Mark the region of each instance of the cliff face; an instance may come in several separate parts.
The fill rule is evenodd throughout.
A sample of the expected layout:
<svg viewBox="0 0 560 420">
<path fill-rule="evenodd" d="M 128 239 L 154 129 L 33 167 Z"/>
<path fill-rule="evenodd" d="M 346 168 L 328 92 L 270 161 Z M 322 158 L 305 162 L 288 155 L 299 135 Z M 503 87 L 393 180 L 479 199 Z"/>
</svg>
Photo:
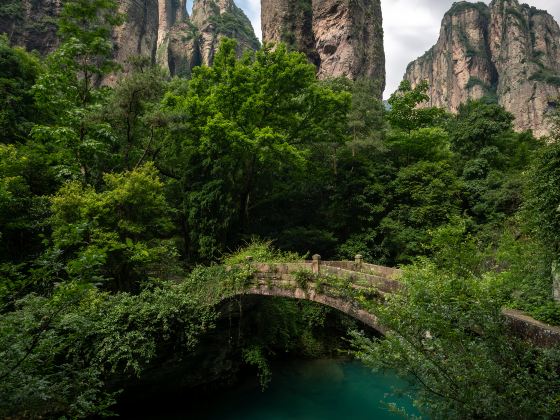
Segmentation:
<svg viewBox="0 0 560 420">
<path fill-rule="evenodd" d="M 261 9 L 262 35 L 264 43 L 276 43 L 283 42 L 293 49 L 305 53 L 309 60 L 320 69 L 320 58 L 316 46 L 315 36 L 313 28 L 313 6 L 311 0 L 261 0 Z"/>
<path fill-rule="evenodd" d="M 247 49 L 256 50 L 260 45 L 249 20 L 232 0 L 194 0 L 192 20 L 188 15 L 186 9 L 186 0 L 119 0 L 119 10 L 125 17 L 125 23 L 114 30 L 113 38 L 115 43 L 115 58 L 127 71 L 129 59 L 134 56 L 145 56 L 169 70 L 172 75 L 188 75 L 193 67 L 201 64 L 210 65 L 221 38 L 226 36 L 238 40 L 240 54 Z M 43 55 L 52 51 L 58 45 L 56 19 L 61 9 L 63 0 L 5 0 L 0 6 L 0 33 L 6 33 L 14 44 L 25 46 L 28 50 L 37 50 Z M 114 75 L 106 79 L 106 83 L 113 83 L 116 77 Z"/>
<path fill-rule="evenodd" d="M 256 50 L 261 46 L 254 33 L 251 23 L 241 9 L 236 6 L 233 0 L 199 0 L 194 2 L 191 22 L 198 29 L 199 35 L 199 47 L 202 64 L 209 65 L 213 62 L 213 58 L 221 39 L 225 37 L 236 39 L 238 43 L 238 52 L 240 55 L 246 50 Z"/>
<path fill-rule="evenodd" d="M 262 0 L 262 20 L 263 42 L 284 42 L 294 49 L 304 52 L 317 67 L 319 78 L 327 78 L 345 76 L 352 79 L 365 78 L 376 80 L 378 84 L 377 95 L 381 96 L 385 86 L 385 61 L 383 43 L 382 14 L 379 0 Z"/>
<path fill-rule="evenodd" d="M 11 41 L 15 44 L 24 46 L 29 50 L 36 50 L 43 54 L 47 53 L 53 50 L 58 43 L 56 33 L 57 31 L 56 20 L 61 9 L 61 0 L 3 0 L 0 5 L 0 33 L 6 33 Z"/>
<path fill-rule="evenodd" d="M 168 69 L 171 75 L 186 76 L 191 72 L 192 68 L 200 64 L 197 29 L 190 22 L 186 9 L 186 0 L 158 0 L 158 19 L 157 40 L 155 44 L 155 59 L 157 63 L 164 68 Z"/>
<path fill-rule="evenodd" d="M 157 15 L 150 12 L 158 9 L 158 0 L 122 0 L 119 5 L 119 12 L 126 17 L 125 22 L 122 26 L 115 28 L 113 35 L 115 46 L 115 60 L 121 64 L 125 69 L 129 68 L 127 63 L 128 59 L 134 56 L 144 56 L 153 57 L 155 53 L 155 47 L 158 34 L 158 28 L 160 23 Z"/>
<path fill-rule="evenodd" d="M 180 0 L 180 4 L 177 10 L 177 0 L 166 0 L 172 4 L 162 8 L 162 0 L 160 0 L 160 19 L 156 58 L 158 63 L 169 70 L 172 75 L 186 76 L 191 72 L 193 67 L 200 65 L 211 65 L 216 51 L 222 38 L 227 37 L 237 39 L 239 56 L 246 50 L 258 50 L 260 44 L 254 33 L 251 23 L 242 10 L 238 8 L 232 0 L 195 0 L 193 6 L 193 12 L 191 17 L 187 16 L 185 0 Z"/>
<path fill-rule="evenodd" d="M 315 0 L 313 4 L 313 30 L 320 59 L 319 77 L 333 77 L 344 76 L 354 79 L 362 77 L 379 80 L 381 90 L 384 90 L 385 82 L 385 64 L 383 40 L 382 15 L 380 1 L 326 0 Z"/>
<path fill-rule="evenodd" d="M 494 98 L 516 117 L 515 125 L 518 130 L 532 129 L 537 136 L 548 133 L 548 124 L 545 116 L 550 107 L 555 106 L 560 93 L 560 28 L 553 18 L 547 13 L 525 5 L 520 5 L 517 0 L 494 0 L 491 4 L 459 2 L 444 16 L 438 42 L 426 54 L 410 64 L 404 77 L 415 85 L 426 79 L 429 84 L 430 106 L 441 106 L 455 113 L 460 104 L 470 99 L 478 99 L 486 95 Z"/>
</svg>

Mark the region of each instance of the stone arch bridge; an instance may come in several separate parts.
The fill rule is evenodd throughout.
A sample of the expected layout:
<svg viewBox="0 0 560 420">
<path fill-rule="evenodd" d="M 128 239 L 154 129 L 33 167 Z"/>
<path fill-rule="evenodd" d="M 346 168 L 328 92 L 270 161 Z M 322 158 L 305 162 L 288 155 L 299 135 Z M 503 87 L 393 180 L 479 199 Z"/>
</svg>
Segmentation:
<svg viewBox="0 0 560 420">
<path fill-rule="evenodd" d="M 386 330 L 379 322 L 376 316 L 364 307 L 364 303 L 372 299 L 383 299 L 384 295 L 398 290 L 401 286 L 398 279 L 402 272 L 398 269 L 364 263 L 361 256 L 356 256 L 355 262 L 347 261 L 322 261 L 319 255 L 314 255 L 313 260 L 299 263 L 254 263 L 250 257 L 246 260 L 255 270 L 254 281 L 243 290 L 242 294 L 247 295 L 273 296 L 312 301 L 334 308 L 356 319 L 383 334 Z"/>
<path fill-rule="evenodd" d="M 255 270 L 252 282 L 241 290 L 237 295 L 253 295 L 282 297 L 316 302 L 336 309 L 358 320 L 382 334 L 388 331 L 366 306 L 374 300 L 382 301 L 385 295 L 399 290 L 403 285 L 398 281 L 403 272 L 398 269 L 365 263 L 360 255 L 356 256 L 354 261 L 322 261 L 320 255 L 314 255 L 312 260 L 298 263 L 267 263 L 253 262 L 251 257 L 247 257 L 247 262 Z M 504 309 L 502 313 L 513 335 L 526 339 L 539 346 L 548 347 L 560 346 L 560 328 L 542 323 L 519 311 Z"/>
</svg>

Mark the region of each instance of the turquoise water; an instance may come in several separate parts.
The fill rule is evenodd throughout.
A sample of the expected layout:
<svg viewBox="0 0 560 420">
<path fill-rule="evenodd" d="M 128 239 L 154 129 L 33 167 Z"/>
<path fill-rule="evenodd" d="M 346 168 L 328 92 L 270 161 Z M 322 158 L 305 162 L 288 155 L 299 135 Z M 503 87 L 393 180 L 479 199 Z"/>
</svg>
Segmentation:
<svg viewBox="0 0 560 420">
<path fill-rule="evenodd" d="M 411 414 L 418 414 L 412 407 L 411 400 L 405 397 L 397 398 L 386 395 L 395 385 L 407 385 L 394 375 L 375 374 L 358 362 L 328 359 L 320 360 L 289 362 L 273 366 L 272 381 L 263 393 L 254 377 L 246 379 L 231 389 L 213 392 L 209 395 L 198 398 L 195 403 L 186 399 L 159 405 L 157 418 L 162 419 L 238 419 L 249 420 L 304 419 L 308 420 L 319 419 L 323 420 L 336 419 L 352 420 L 367 419 L 376 419 L 380 420 L 403 418 L 387 410 L 387 403 L 395 403 L 404 408 Z"/>
</svg>

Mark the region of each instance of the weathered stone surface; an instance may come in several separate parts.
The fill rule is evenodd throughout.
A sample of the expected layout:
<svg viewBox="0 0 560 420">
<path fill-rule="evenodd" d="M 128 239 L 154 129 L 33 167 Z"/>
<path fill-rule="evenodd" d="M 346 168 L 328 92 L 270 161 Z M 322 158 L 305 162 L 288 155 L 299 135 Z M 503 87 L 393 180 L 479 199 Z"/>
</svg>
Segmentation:
<svg viewBox="0 0 560 420">
<path fill-rule="evenodd" d="M 6 33 L 13 43 L 19 45 L 24 46 L 31 51 L 35 50 L 42 54 L 50 52 L 57 46 L 58 42 L 56 34 L 57 31 L 56 20 L 61 9 L 61 0 L 3 0 L 0 4 L 0 33 Z"/>
<path fill-rule="evenodd" d="M 170 75 L 184 76 L 188 76 L 191 72 L 194 66 L 200 65 L 200 57 L 198 43 L 198 35 L 197 30 L 190 21 L 186 9 L 186 0 L 159 0 L 158 9 L 158 33 L 155 60 L 158 64 L 169 71 Z"/>
<path fill-rule="evenodd" d="M 199 35 L 199 47 L 202 64 L 207 65 L 211 65 L 213 61 L 214 55 L 222 38 L 226 37 L 236 39 L 238 43 L 238 51 L 240 55 L 246 50 L 255 50 L 259 48 L 260 44 L 254 33 L 251 23 L 242 10 L 236 6 L 233 0 L 195 0 L 191 20 L 194 26 L 198 29 Z"/>
<path fill-rule="evenodd" d="M 521 311 L 509 309 L 502 310 L 502 312 L 514 334 L 518 337 L 525 339 L 536 345 L 543 347 L 555 347 L 560 346 L 560 328 L 543 323 L 534 319 Z"/>
<path fill-rule="evenodd" d="M 316 46 L 313 25 L 313 6 L 311 0 L 261 0 L 261 17 L 263 42 L 276 44 L 282 42 L 286 44 L 293 49 L 304 53 L 313 64 L 320 68 L 320 58 Z"/>
<path fill-rule="evenodd" d="M 444 16 L 438 42 L 426 54 L 410 64 L 405 77 L 414 85 L 418 84 L 424 80 L 428 80 L 430 88 L 429 92 L 430 100 L 429 106 L 444 107 L 456 113 L 460 104 L 469 99 L 477 99 L 481 97 L 497 83 L 497 72 L 490 58 L 488 40 L 489 11 L 486 6 L 482 7 L 475 5 L 466 4 L 460 11 L 453 9 Z"/>
<path fill-rule="evenodd" d="M 351 79 L 367 78 L 377 81 L 377 93 L 380 97 L 385 87 L 385 61 L 383 43 L 382 14 L 379 0 L 262 0 L 262 20 L 263 42 L 283 42 L 292 48 L 305 53 L 311 62 L 317 66 L 319 78 L 327 78 L 345 76 Z"/>
<path fill-rule="evenodd" d="M 283 297 L 301 300 L 305 300 L 319 303 L 336 309 L 356 319 L 380 333 L 384 334 L 388 331 L 381 325 L 377 317 L 369 312 L 356 306 L 355 302 L 338 297 L 334 297 L 318 292 L 312 288 L 309 290 L 304 290 L 300 288 L 291 286 L 283 287 L 264 285 L 258 285 L 246 290 L 243 294 L 250 295 L 270 296 Z"/>
<path fill-rule="evenodd" d="M 497 91 L 500 103 L 516 116 L 516 127 L 521 130 L 532 129 L 539 135 L 544 134 L 548 131 L 545 115 L 550 106 L 560 95 L 560 27 L 548 13 L 531 8 L 526 5 L 519 6 L 517 0 L 495 0 L 491 5 L 492 21 L 490 29 L 490 37 L 493 60 L 500 75 Z"/>
<path fill-rule="evenodd" d="M 248 261 L 255 270 L 253 282 L 240 292 L 240 294 L 285 297 L 313 301 L 339 310 L 384 334 L 387 330 L 379 322 L 376 316 L 361 307 L 359 302 L 347 297 L 341 296 L 336 285 L 330 286 L 328 282 L 317 283 L 312 276 L 302 284 L 296 274 L 306 271 L 314 275 L 331 275 L 347 281 L 349 286 L 355 290 L 367 292 L 371 288 L 379 292 L 369 297 L 375 299 L 383 299 L 385 293 L 393 293 L 403 289 L 403 284 L 397 280 L 403 272 L 398 269 L 362 263 L 357 272 L 356 261 L 322 261 L 318 258 L 307 262 L 285 264 L 263 263 Z M 536 320 L 530 316 L 518 310 L 503 309 L 502 314 L 513 335 L 540 347 L 555 347 L 560 345 L 560 327 L 552 326 Z"/>
<path fill-rule="evenodd" d="M 379 1 L 327 0 L 314 0 L 313 5 L 313 31 L 316 43 L 316 49 L 320 57 L 319 78 L 346 76 L 351 79 L 365 78 L 377 80 L 383 90 L 385 85 L 385 65 L 381 6 Z"/>
<path fill-rule="evenodd" d="M 183 22 L 173 25 L 167 33 L 158 49 L 157 58 L 158 63 L 163 67 L 168 69 L 171 75 L 175 75 L 185 77 L 191 74 L 193 68 L 201 64 L 201 60 L 198 40 L 196 29 L 189 21 L 185 20 Z"/>
<path fill-rule="evenodd" d="M 113 36 L 115 47 L 115 60 L 122 65 L 124 70 L 128 70 L 128 60 L 134 56 L 145 56 L 149 57 L 153 60 L 155 56 L 159 24 L 158 14 L 151 12 L 158 9 L 158 0 L 124 0 L 119 3 L 119 12 L 125 16 L 125 21 L 123 25 L 114 29 Z M 109 78 L 107 82 L 112 82 L 115 78 Z"/>
<path fill-rule="evenodd" d="M 532 129 L 537 136 L 548 133 L 548 125 L 545 115 L 560 95 L 560 28 L 551 15 L 514 0 L 493 0 L 490 6 L 480 3 L 458 2 L 444 16 L 438 42 L 427 52 L 408 66 L 405 76 L 414 85 L 426 79 L 430 85 L 430 101 L 426 106 L 441 106 L 453 112 L 457 111 L 459 105 L 469 99 L 478 99 L 486 95 L 494 96 L 502 106 L 516 117 L 515 126 L 517 130 Z"/>
</svg>

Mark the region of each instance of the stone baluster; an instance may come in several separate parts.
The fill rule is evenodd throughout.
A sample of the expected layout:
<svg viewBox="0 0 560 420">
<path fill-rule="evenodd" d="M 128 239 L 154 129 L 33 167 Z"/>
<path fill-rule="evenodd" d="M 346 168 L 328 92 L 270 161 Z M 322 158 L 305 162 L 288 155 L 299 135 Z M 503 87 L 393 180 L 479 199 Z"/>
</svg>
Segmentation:
<svg viewBox="0 0 560 420">
<path fill-rule="evenodd" d="M 317 275 L 320 274 L 320 268 L 321 256 L 317 254 L 314 254 L 312 258 L 312 272 Z"/>
<path fill-rule="evenodd" d="M 358 253 L 355 257 L 355 270 L 360 271 L 362 270 L 363 260 L 363 256 L 359 254 Z"/>
</svg>

